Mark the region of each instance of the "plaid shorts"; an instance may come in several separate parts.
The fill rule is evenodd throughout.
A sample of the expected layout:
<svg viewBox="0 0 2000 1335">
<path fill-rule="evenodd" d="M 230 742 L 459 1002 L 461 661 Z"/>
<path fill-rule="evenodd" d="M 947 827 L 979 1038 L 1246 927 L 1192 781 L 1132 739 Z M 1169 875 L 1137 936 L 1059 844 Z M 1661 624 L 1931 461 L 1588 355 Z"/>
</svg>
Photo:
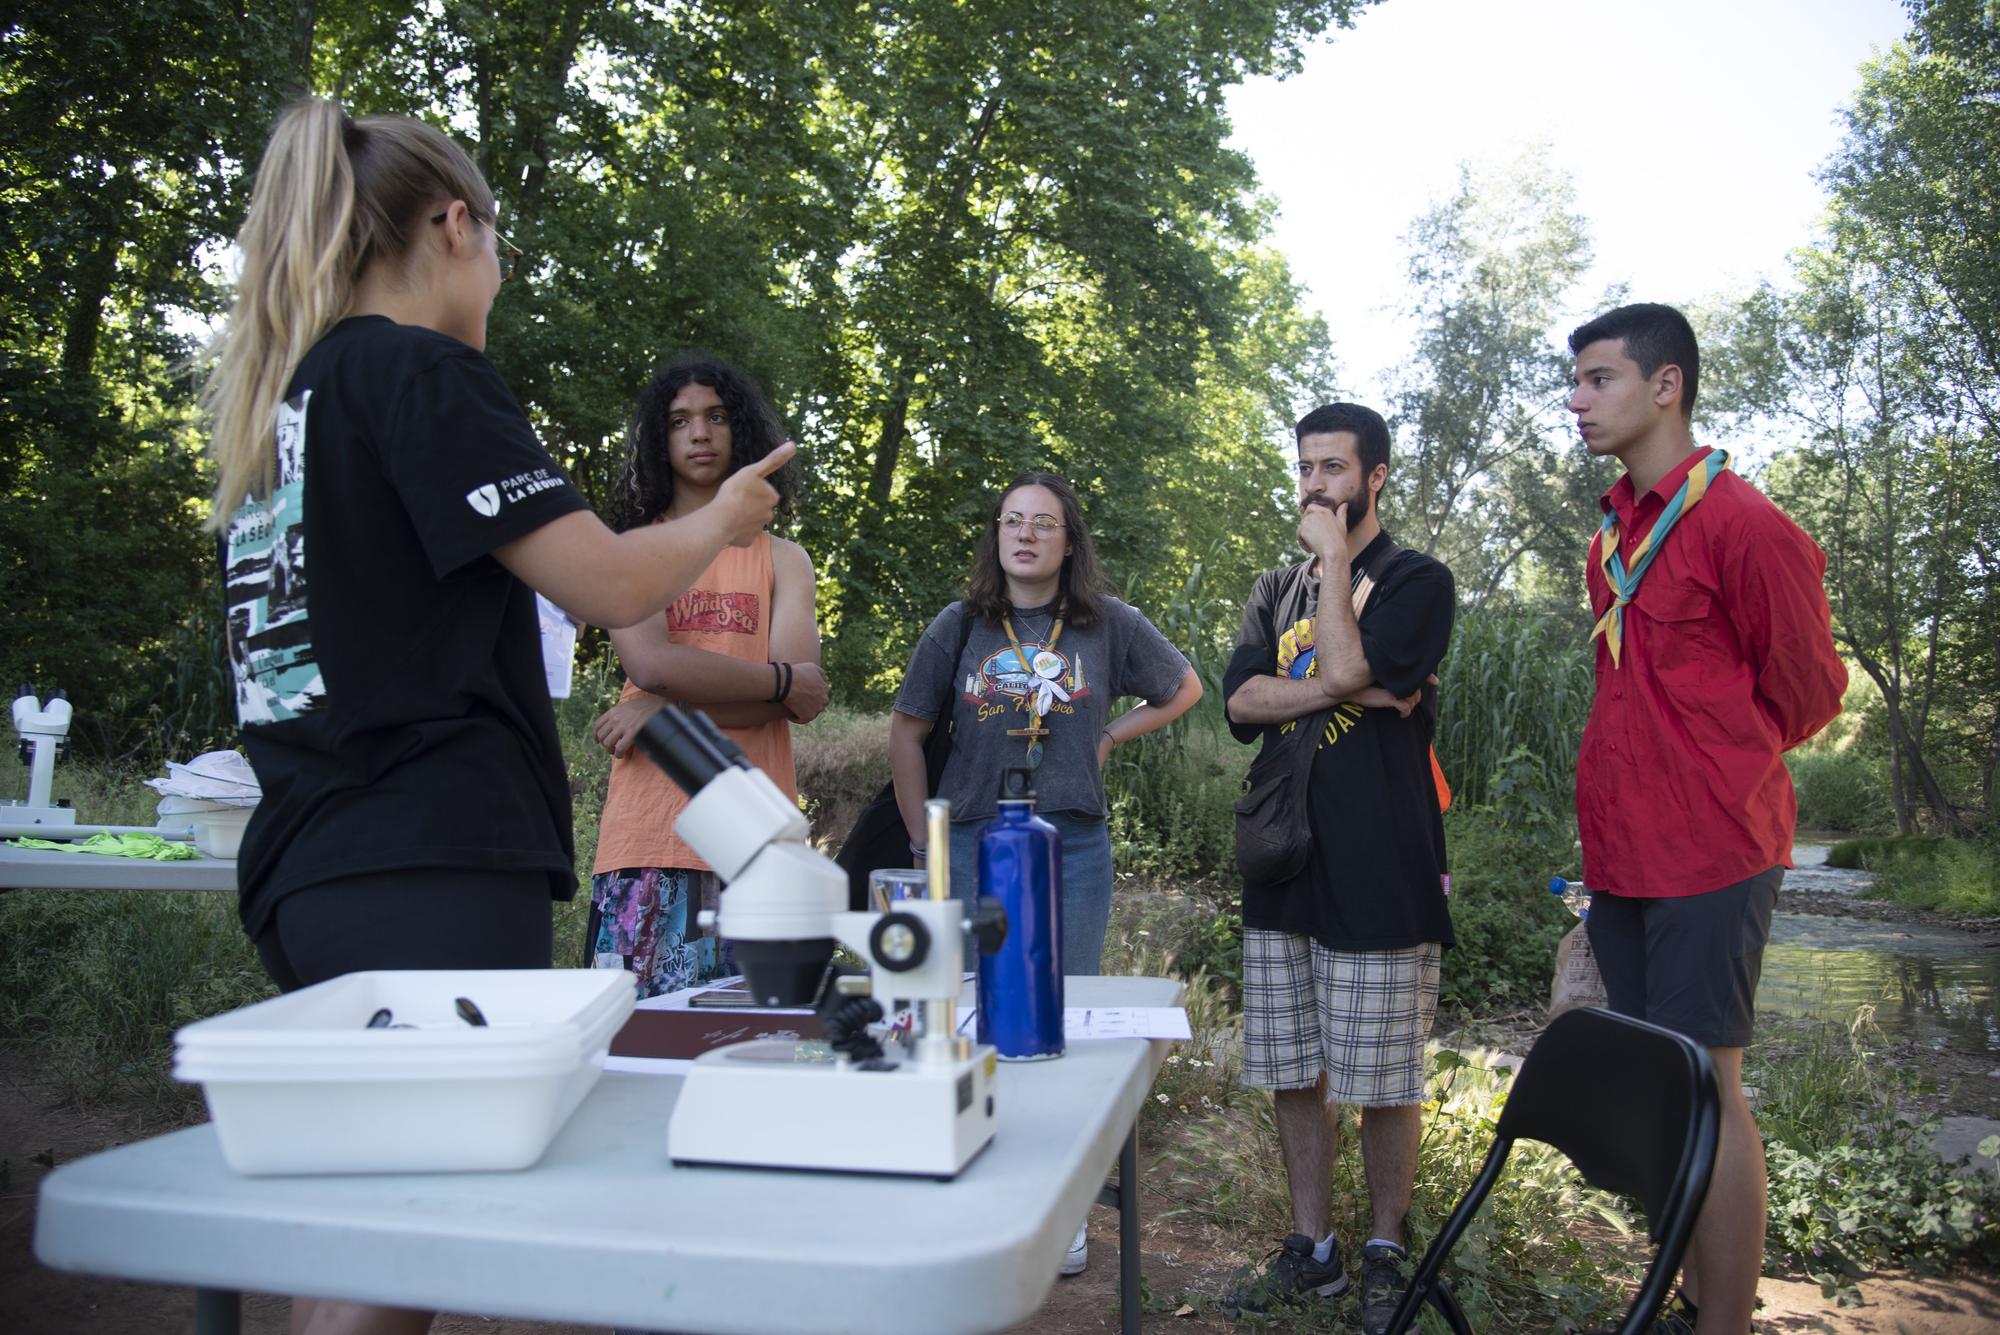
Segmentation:
<svg viewBox="0 0 2000 1335">
<path fill-rule="evenodd" d="M 1243 1083 L 1252 1088 L 1291 1089 L 1311 1087 L 1324 1072 L 1328 1101 L 1365 1106 L 1408 1105 L 1422 1102 L 1425 1079 L 1425 1045 L 1433 1027 L 1438 995 L 1441 947 L 1437 942 L 1399 950 L 1349 952 L 1330 950 L 1304 935 L 1246 927 L 1243 963 L 1244 1021 Z"/>
</svg>

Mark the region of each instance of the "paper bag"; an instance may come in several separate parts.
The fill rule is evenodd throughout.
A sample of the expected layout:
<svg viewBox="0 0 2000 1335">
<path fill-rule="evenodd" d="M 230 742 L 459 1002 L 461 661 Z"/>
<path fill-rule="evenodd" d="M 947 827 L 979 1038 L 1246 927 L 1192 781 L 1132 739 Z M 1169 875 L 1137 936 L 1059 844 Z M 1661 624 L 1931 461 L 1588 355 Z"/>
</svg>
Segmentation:
<svg viewBox="0 0 2000 1335">
<path fill-rule="evenodd" d="M 1581 1007 L 1608 1008 L 1608 998 L 1584 923 L 1580 923 L 1559 941 L 1547 1019 L 1552 1020 L 1566 1011 Z"/>
</svg>

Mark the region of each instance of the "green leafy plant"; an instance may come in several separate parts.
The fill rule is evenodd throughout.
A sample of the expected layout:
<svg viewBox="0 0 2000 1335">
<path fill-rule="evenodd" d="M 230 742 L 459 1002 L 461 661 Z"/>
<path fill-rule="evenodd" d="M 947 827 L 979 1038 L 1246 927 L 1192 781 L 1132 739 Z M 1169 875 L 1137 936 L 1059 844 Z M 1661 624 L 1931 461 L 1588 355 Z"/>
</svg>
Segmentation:
<svg viewBox="0 0 2000 1335">
<path fill-rule="evenodd" d="M 1881 760 L 1852 747 L 1842 750 L 1814 747 L 1795 750 L 1785 757 L 1797 797 L 1800 828 L 1873 833 L 1893 826 L 1893 818 Z"/>
<path fill-rule="evenodd" d="M 1913 1125 L 1896 1110 L 1904 1079 L 1871 1056 L 1872 1011 L 1864 1008 L 1847 1026 L 1815 1020 L 1773 1025 L 1746 1056 L 1745 1081 L 1760 1090 L 1757 1108 L 1770 1173 L 1766 1267 L 1805 1274 L 1843 1304 L 1858 1301 L 1857 1281 L 1878 1268 L 1897 1267 L 1937 1270 L 1965 1261 L 1987 1264 L 2000 1259 L 2000 1178 L 1990 1171 L 1960 1172 L 1929 1147 L 1934 1125 Z"/>
</svg>

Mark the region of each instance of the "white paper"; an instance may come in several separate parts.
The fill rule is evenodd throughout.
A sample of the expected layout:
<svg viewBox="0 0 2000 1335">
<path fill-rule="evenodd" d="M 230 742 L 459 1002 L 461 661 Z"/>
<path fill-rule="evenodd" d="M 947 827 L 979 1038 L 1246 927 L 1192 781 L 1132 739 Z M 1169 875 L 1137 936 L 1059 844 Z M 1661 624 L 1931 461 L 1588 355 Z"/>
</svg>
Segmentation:
<svg viewBox="0 0 2000 1335">
<path fill-rule="evenodd" d="M 259 781 L 248 761 L 237 752 L 225 750 L 205 753 L 186 763 L 167 761 L 168 777 L 147 779 L 145 783 L 164 796 L 178 796 L 218 802 L 234 806 L 255 806 L 261 795 Z"/>
<path fill-rule="evenodd" d="M 647 1075 L 685 1075 L 692 1068 L 692 1059 L 644 1058 L 606 1056 L 602 1068 L 607 1071 Z"/>
<path fill-rule="evenodd" d="M 537 609 L 548 692 L 552 699 L 565 698 L 571 694 L 574 669 L 574 655 L 577 638 L 577 626 L 563 610 L 541 594 L 536 593 Z"/>
<path fill-rule="evenodd" d="M 1190 1040 L 1192 1036 L 1185 1009 L 1177 1007 L 1157 1008 L 1067 1007 L 1064 1013 L 1064 1036 L 1066 1042 L 1112 1039 Z M 968 1009 L 960 1015 L 959 1033 L 966 1034 L 976 1033 L 976 1009 Z"/>
</svg>

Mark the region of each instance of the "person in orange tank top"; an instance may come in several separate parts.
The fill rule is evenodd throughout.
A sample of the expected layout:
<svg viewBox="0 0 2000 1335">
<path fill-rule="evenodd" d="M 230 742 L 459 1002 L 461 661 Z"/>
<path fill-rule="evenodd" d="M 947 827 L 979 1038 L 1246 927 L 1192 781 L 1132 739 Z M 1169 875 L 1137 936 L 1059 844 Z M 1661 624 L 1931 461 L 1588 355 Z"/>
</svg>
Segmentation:
<svg viewBox="0 0 2000 1335">
<path fill-rule="evenodd" d="M 587 966 L 628 969 L 636 975 L 641 996 L 653 996 L 710 980 L 727 968 L 716 938 L 701 933 L 695 915 L 715 905 L 720 887 L 712 871 L 672 828 L 688 798 L 658 769 L 631 748 L 638 730 L 668 701 L 704 711 L 788 794 L 797 797 L 789 727 L 812 720 L 828 702 L 828 686 L 820 666 L 813 566 L 801 546 L 765 532 L 744 548 L 727 547 L 666 612 L 610 636 L 626 676 L 620 700 L 594 722 L 594 738 L 614 757 L 592 877 L 591 910 L 584 949 Z M 655 372 L 635 407 L 614 499 L 613 525 L 622 531 L 695 513 L 711 501 L 728 477 L 785 443 L 776 415 L 760 389 L 738 369 L 700 352 L 683 352 Z M 788 510 L 792 483 L 788 467 L 773 474 L 781 514 Z"/>
</svg>

